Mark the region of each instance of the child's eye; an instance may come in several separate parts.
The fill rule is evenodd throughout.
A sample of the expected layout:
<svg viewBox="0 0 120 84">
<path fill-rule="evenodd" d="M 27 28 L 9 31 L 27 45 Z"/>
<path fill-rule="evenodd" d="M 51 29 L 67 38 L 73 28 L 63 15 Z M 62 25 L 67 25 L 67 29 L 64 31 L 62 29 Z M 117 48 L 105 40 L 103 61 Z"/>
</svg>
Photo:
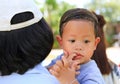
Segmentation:
<svg viewBox="0 0 120 84">
<path fill-rule="evenodd" d="M 88 40 L 83 41 L 86 43 L 87 43 L 91 42 Z"/>
<path fill-rule="evenodd" d="M 74 40 L 69 40 L 69 42 L 74 43 L 76 41 Z"/>
</svg>

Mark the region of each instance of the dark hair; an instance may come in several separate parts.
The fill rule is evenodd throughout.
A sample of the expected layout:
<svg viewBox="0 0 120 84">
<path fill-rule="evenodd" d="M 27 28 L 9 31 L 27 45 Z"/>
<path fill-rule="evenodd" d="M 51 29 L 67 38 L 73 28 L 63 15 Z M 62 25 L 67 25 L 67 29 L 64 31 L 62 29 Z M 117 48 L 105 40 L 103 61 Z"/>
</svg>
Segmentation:
<svg viewBox="0 0 120 84">
<path fill-rule="evenodd" d="M 73 8 L 75 9 L 71 9 L 65 12 L 61 18 L 60 22 L 60 26 L 59 27 L 60 29 L 59 30 L 61 37 L 62 35 L 64 26 L 68 21 L 73 20 L 84 20 L 91 21 L 92 22 L 94 26 L 94 28 L 95 32 L 94 30 L 96 38 L 98 35 L 98 30 L 97 25 L 98 27 L 98 21 L 95 15 L 91 12 L 86 9 L 78 8 Z"/>
<path fill-rule="evenodd" d="M 31 25 L 24 28 L 14 30 L 10 31 L 0 31 L 0 71 L 1 75 L 8 75 L 14 72 L 16 72 L 20 74 L 24 74 L 28 69 L 32 68 L 36 65 L 42 62 L 47 56 L 51 50 L 53 45 L 54 40 L 53 39 L 53 34 L 50 28 L 44 19 L 43 17 L 39 22 Z M 12 18 L 11 23 L 13 24 L 26 21 L 27 20 L 34 17 L 33 14 L 24 12 L 26 13 L 21 13 L 16 15 Z"/>
<path fill-rule="evenodd" d="M 103 16 L 101 15 L 97 15 L 97 14 L 93 12 L 96 16 L 98 19 L 98 24 L 99 22 L 98 26 L 99 24 L 98 29 L 99 32 L 98 33 L 100 37 L 101 40 L 100 41 L 93 55 L 92 60 L 93 58 L 96 62 L 100 70 L 103 75 L 105 74 L 109 74 L 111 72 L 111 68 L 107 58 L 106 52 L 106 48 L 104 34 L 103 28 L 106 22 Z"/>
</svg>

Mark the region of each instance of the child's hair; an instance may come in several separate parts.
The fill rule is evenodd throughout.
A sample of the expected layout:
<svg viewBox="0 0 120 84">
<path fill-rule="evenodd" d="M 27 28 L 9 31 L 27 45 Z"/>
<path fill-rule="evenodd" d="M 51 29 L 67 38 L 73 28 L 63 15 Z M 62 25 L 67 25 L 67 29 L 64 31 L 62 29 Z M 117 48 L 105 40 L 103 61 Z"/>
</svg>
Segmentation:
<svg viewBox="0 0 120 84">
<path fill-rule="evenodd" d="M 9 31 L 0 31 L 0 71 L 1 75 L 8 75 L 14 72 L 21 74 L 24 74 L 28 69 L 32 68 L 39 63 L 41 63 L 47 56 L 51 50 L 53 45 L 54 40 L 53 38 L 53 34 L 50 28 L 46 22 L 45 21 L 43 17 L 39 22 L 23 28 Z M 15 24 L 26 21 L 34 17 L 32 13 L 28 12 L 26 12 L 17 14 L 12 18 L 11 23 L 11 24 Z"/>
<path fill-rule="evenodd" d="M 71 9 L 65 12 L 61 18 L 60 23 L 59 29 L 60 28 L 59 30 L 61 37 L 64 29 L 65 24 L 70 21 L 73 20 L 84 20 L 91 21 L 92 22 L 94 26 L 94 31 L 95 29 L 94 33 L 95 31 L 95 36 L 98 37 L 98 21 L 95 15 L 91 12 L 86 9 L 80 8 L 73 8 L 75 9 Z"/>
<path fill-rule="evenodd" d="M 103 29 L 105 24 L 106 24 L 106 22 L 103 16 L 101 15 L 97 15 L 97 14 L 93 12 L 96 16 L 98 19 L 98 30 L 99 32 L 98 33 L 100 37 L 101 40 L 100 41 L 92 57 L 92 60 L 93 58 L 96 62 L 100 70 L 103 75 L 105 74 L 109 74 L 111 72 L 111 68 L 107 58 L 106 51 L 105 38 Z"/>
</svg>

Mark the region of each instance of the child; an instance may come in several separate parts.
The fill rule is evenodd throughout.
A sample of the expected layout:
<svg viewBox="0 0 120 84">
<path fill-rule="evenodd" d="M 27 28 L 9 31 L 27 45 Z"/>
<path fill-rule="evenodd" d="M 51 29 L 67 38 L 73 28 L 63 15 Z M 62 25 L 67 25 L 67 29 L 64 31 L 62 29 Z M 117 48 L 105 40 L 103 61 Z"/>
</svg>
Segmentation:
<svg viewBox="0 0 120 84">
<path fill-rule="evenodd" d="M 65 12 L 61 18 L 60 23 L 60 30 L 59 28 L 60 35 L 59 35 L 56 37 L 58 42 L 60 46 L 63 50 L 63 51 L 68 53 L 68 58 L 72 58 L 71 62 L 72 61 L 78 61 L 80 65 L 80 70 L 79 68 L 80 73 L 77 77 L 77 81 L 78 80 L 80 84 L 105 84 L 101 74 L 98 67 L 97 66 L 94 60 L 91 59 L 92 56 L 100 40 L 100 37 L 98 35 L 98 21 L 95 15 L 89 11 L 85 9 L 79 8 L 73 8 L 75 9 L 71 9 Z M 55 68 L 50 66 L 54 66 L 54 64 L 59 67 L 59 64 L 56 65 L 56 60 L 60 60 L 62 55 L 63 56 L 65 55 L 63 54 L 62 54 L 56 58 L 56 59 L 51 62 L 49 66 L 50 68 L 51 73 L 56 75 L 54 76 L 58 77 L 55 73 L 58 75 L 58 74 Z M 57 78 L 59 79 L 61 77 Z"/>
</svg>

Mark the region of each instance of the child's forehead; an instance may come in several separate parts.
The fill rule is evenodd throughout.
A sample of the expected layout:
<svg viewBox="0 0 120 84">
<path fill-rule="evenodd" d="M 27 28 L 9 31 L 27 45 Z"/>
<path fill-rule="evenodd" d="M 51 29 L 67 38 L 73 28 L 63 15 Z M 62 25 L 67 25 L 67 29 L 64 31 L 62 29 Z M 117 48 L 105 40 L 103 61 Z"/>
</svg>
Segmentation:
<svg viewBox="0 0 120 84">
<path fill-rule="evenodd" d="M 94 29 L 94 23 L 92 21 L 79 19 L 80 20 L 76 19 L 78 20 L 72 20 L 68 21 L 65 25 L 64 23 L 64 27 L 75 24 L 82 25 L 84 24 L 85 23 L 89 25 L 92 25 Z M 83 24 L 79 24 L 82 23 L 83 23 Z"/>
<path fill-rule="evenodd" d="M 67 31 L 68 32 L 68 30 L 70 30 L 70 32 L 73 32 L 74 30 L 71 29 L 74 29 L 75 27 L 74 27 L 76 25 L 76 27 L 82 27 L 82 29 L 84 29 L 84 31 L 88 32 L 91 31 L 95 33 L 95 25 L 94 22 L 88 20 L 84 20 L 84 19 L 74 19 L 74 20 L 71 20 L 67 22 L 63 25 L 63 32 Z M 76 30 L 76 31 L 81 31 L 81 30 Z M 85 27 L 87 26 L 88 28 Z M 73 25 L 74 24 L 74 26 Z M 90 28 L 92 28 L 90 29 Z M 91 30 L 92 29 L 92 30 Z"/>
<path fill-rule="evenodd" d="M 78 33 L 84 33 L 82 32 L 87 33 L 92 32 L 93 34 L 94 30 L 94 26 L 93 23 L 92 23 L 89 21 L 84 21 L 78 20 L 80 21 L 69 21 L 64 27 L 64 28 L 63 32 L 66 33 L 75 33 L 73 32 Z"/>
</svg>

